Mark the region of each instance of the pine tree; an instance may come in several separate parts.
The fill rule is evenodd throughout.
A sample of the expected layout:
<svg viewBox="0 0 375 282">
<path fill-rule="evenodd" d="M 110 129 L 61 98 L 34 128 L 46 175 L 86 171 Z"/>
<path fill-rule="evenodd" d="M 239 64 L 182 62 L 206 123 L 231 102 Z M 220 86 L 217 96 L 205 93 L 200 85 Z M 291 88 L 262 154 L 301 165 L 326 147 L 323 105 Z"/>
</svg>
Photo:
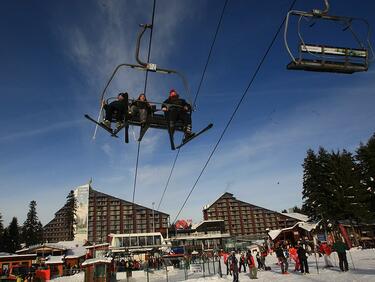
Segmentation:
<svg viewBox="0 0 375 282">
<path fill-rule="evenodd" d="M 314 151 L 310 149 L 307 152 L 307 156 L 304 161 L 303 168 L 304 168 L 303 185 L 303 201 L 302 211 L 312 219 L 316 220 L 324 218 L 325 219 L 330 219 L 332 211 L 331 206 L 332 196 L 330 192 L 330 187 L 328 181 L 330 177 L 329 173 L 329 155 L 324 148 L 320 148 L 318 155 L 315 155 Z"/>
<path fill-rule="evenodd" d="M 349 220 L 356 218 L 356 215 L 361 213 L 363 209 L 362 205 L 359 200 L 360 196 L 358 193 L 358 187 L 359 181 L 357 175 L 357 170 L 351 153 L 345 150 L 342 153 L 338 152 L 332 152 L 330 156 L 330 164 L 331 176 L 329 181 L 334 199 L 332 206 L 335 211 L 335 220 L 351 219 Z"/>
<path fill-rule="evenodd" d="M 358 164 L 360 175 L 360 187 L 362 188 L 363 192 L 364 201 L 368 203 L 368 212 L 370 213 L 370 217 L 375 218 L 375 132 L 369 140 L 366 145 L 360 144 L 359 148 L 357 149 L 355 158 L 358 162 Z"/>
<path fill-rule="evenodd" d="M 302 208 L 304 212 L 311 218 L 316 219 L 315 207 L 315 203 L 312 198 L 313 191 L 317 185 L 316 172 L 317 174 L 317 158 L 313 150 L 309 149 L 307 152 L 307 156 L 304 160 L 304 164 L 302 165 L 304 170 L 303 179 L 303 186 L 302 197 L 304 201 Z"/>
<path fill-rule="evenodd" d="M 42 232 L 41 227 L 40 229 L 41 224 L 38 218 L 36 210 L 36 205 L 37 205 L 36 201 L 31 201 L 29 207 L 29 211 L 27 215 L 27 218 L 24 223 L 22 229 L 22 238 L 23 240 L 26 244 L 26 246 L 29 246 L 37 244 L 42 242 Z"/>
<path fill-rule="evenodd" d="M 297 206 L 294 206 L 292 210 L 293 210 L 294 213 L 303 213 L 302 209 Z"/>
<path fill-rule="evenodd" d="M 76 213 L 78 206 L 77 200 L 74 195 L 74 191 L 72 190 L 71 190 L 67 197 L 67 201 L 65 205 L 66 213 L 66 225 L 69 231 L 69 234 L 68 239 L 70 240 L 74 240 L 75 232 L 75 227 L 77 222 L 76 219 Z"/>
<path fill-rule="evenodd" d="M 20 235 L 19 230 L 18 221 L 16 217 L 13 217 L 12 221 L 11 222 L 7 228 L 5 229 L 4 236 L 5 251 L 11 253 L 15 253 L 16 250 L 20 249 Z"/>
</svg>

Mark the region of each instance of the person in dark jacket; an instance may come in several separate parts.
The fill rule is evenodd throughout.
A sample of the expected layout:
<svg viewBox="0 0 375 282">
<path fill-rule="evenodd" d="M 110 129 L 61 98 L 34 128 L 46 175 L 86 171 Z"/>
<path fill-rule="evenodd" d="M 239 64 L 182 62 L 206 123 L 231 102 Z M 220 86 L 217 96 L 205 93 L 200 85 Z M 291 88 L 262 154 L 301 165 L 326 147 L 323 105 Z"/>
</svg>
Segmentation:
<svg viewBox="0 0 375 282">
<path fill-rule="evenodd" d="M 244 254 L 242 252 L 239 260 L 239 273 L 241 273 L 241 270 L 243 266 L 244 272 L 246 272 L 246 259 Z"/>
<path fill-rule="evenodd" d="M 276 249 L 276 255 L 277 257 L 281 268 L 282 274 L 288 274 L 288 262 L 284 254 L 284 251 L 281 245 L 280 243 Z"/>
<path fill-rule="evenodd" d="M 184 126 L 184 141 L 192 137 L 195 134 L 192 131 L 191 110 L 192 111 L 190 104 L 185 101 L 185 100 L 180 98 L 177 92 L 173 88 L 169 94 L 169 98 L 164 101 L 162 105 L 162 109 L 164 112 L 166 117 L 169 122 L 169 130 L 173 136 L 175 129 L 175 125 L 177 121 L 181 121 Z"/>
<path fill-rule="evenodd" d="M 256 252 L 256 258 L 258 265 L 258 269 L 261 270 L 259 269 L 264 269 L 263 262 L 262 264 L 261 256 L 259 252 Z"/>
<path fill-rule="evenodd" d="M 138 116 L 140 121 L 141 125 L 145 124 L 147 122 L 147 118 L 148 116 L 151 112 L 151 107 L 147 100 L 147 99 L 144 93 L 141 93 L 137 99 L 138 100 L 133 101 L 130 106 L 130 110 L 132 117 L 134 117 Z"/>
<path fill-rule="evenodd" d="M 307 254 L 306 250 L 301 243 L 298 243 L 297 248 L 297 253 L 300 264 L 301 273 L 304 274 L 310 273 L 309 272 L 309 268 L 307 260 Z"/>
<path fill-rule="evenodd" d="M 339 260 L 339 264 L 341 271 L 348 271 L 348 263 L 346 254 L 347 246 L 341 239 L 336 239 L 336 241 L 333 245 L 332 247 L 332 251 L 336 251 L 338 255 Z"/>
<path fill-rule="evenodd" d="M 124 118 L 124 115 L 127 110 L 126 107 L 126 103 L 125 98 L 128 97 L 128 93 L 119 93 L 116 100 L 108 104 L 107 104 L 105 100 L 102 101 L 102 106 L 105 111 L 105 118 L 103 121 L 103 123 L 106 127 L 111 128 L 111 123 L 113 119 L 115 119 L 117 124 L 117 127 L 120 127 Z"/>
<path fill-rule="evenodd" d="M 228 259 L 230 266 L 230 270 L 233 276 L 233 282 L 239 282 L 239 274 L 238 263 L 238 259 L 237 259 L 234 251 L 233 250 L 231 254 L 228 258 Z"/>
</svg>

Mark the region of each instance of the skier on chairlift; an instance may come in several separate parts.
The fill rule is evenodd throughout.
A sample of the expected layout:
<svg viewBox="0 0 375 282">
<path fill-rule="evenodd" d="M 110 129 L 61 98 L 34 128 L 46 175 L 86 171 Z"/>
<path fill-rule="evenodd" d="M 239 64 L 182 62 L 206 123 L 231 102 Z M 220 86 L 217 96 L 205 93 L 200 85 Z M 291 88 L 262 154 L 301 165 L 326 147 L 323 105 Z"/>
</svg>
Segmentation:
<svg viewBox="0 0 375 282">
<path fill-rule="evenodd" d="M 116 120 L 116 124 L 117 128 L 121 127 L 123 123 L 124 115 L 126 112 L 126 103 L 125 98 L 129 94 L 125 93 L 119 93 L 117 97 L 117 100 L 111 102 L 111 103 L 107 104 L 105 100 L 102 100 L 102 107 L 104 108 L 105 112 L 105 117 L 102 123 L 111 130 L 111 122 Z"/>
<path fill-rule="evenodd" d="M 177 121 L 181 121 L 183 124 L 184 135 L 183 142 L 184 143 L 195 135 L 192 131 L 191 110 L 192 112 L 191 105 L 187 103 L 184 99 L 180 98 L 175 89 L 171 89 L 169 93 L 169 98 L 164 101 L 162 105 L 162 109 L 166 117 L 169 122 L 169 128 L 170 132 L 173 136 L 175 130 L 175 126 Z"/>
<path fill-rule="evenodd" d="M 130 107 L 130 111 L 131 117 L 139 117 L 139 120 L 141 124 L 142 125 L 146 124 L 148 116 L 151 112 L 151 106 L 147 100 L 147 99 L 144 93 L 141 93 L 138 98 L 131 103 Z"/>
</svg>

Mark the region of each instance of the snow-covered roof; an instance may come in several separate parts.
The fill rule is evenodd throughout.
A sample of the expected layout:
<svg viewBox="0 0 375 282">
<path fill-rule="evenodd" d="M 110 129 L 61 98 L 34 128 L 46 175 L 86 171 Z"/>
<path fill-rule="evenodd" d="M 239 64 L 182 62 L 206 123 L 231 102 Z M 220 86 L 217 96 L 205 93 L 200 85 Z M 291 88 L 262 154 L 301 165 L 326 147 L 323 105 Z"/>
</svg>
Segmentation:
<svg viewBox="0 0 375 282">
<path fill-rule="evenodd" d="M 319 222 L 317 223 L 299 222 L 296 223 L 296 224 L 291 227 L 280 229 L 270 230 L 268 233 L 268 234 L 271 238 L 273 240 L 279 236 L 279 234 L 283 232 L 284 231 L 292 230 L 296 227 L 298 227 L 305 230 L 309 232 L 316 228 Z"/>
<path fill-rule="evenodd" d="M 36 249 L 57 249 L 63 251 L 65 251 L 67 248 L 59 244 L 55 243 L 42 243 L 44 244 L 40 244 L 29 246 L 31 247 L 26 248 L 16 251 L 16 253 L 28 251 L 32 251 Z"/>
<path fill-rule="evenodd" d="M 59 264 L 63 263 L 63 256 L 48 256 L 46 259 L 45 264 Z"/>
<path fill-rule="evenodd" d="M 298 219 L 296 220 L 306 222 L 309 220 L 309 217 L 303 214 L 299 213 L 292 212 L 294 213 L 281 213 L 282 215 L 290 217 L 294 219 Z"/>
<path fill-rule="evenodd" d="M 276 229 L 274 230 L 270 230 L 268 233 L 268 234 L 272 240 L 273 240 L 278 237 L 278 236 L 282 231 L 280 229 Z"/>
<path fill-rule="evenodd" d="M 83 266 L 85 266 L 98 263 L 111 263 L 112 259 L 113 258 L 100 257 L 102 258 L 95 258 L 89 259 L 83 262 L 82 265 Z"/>
<path fill-rule="evenodd" d="M 297 223 L 299 224 L 299 227 L 309 232 L 315 229 L 316 227 L 319 223 L 320 222 L 315 223 L 301 222 Z"/>
<path fill-rule="evenodd" d="M 103 247 L 109 246 L 109 243 L 100 243 L 102 244 L 97 244 L 90 246 L 85 246 L 86 249 L 90 249 L 94 248 Z"/>
<path fill-rule="evenodd" d="M 68 259 L 74 258 L 78 258 L 86 255 L 87 251 L 88 250 L 84 247 L 83 246 L 79 247 L 70 249 L 67 250 L 65 258 Z"/>
<path fill-rule="evenodd" d="M 82 242 L 76 241 L 61 241 L 56 244 L 63 246 L 67 249 L 65 258 L 69 259 L 74 258 L 78 258 L 86 255 L 87 252 L 86 247 L 83 246 Z"/>
<path fill-rule="evenodd" d="M 83 243 L 79 241 L 61 241 L 57 243 L 57 244 L 62 246 L 66 248 L 76 248 L 84 245 L 83 244 Z"/>
<path fill-rule="evenodd" d="M 35 257 L 38 255 L 34 254 L 13 254 L 4 252 L 0 252 L 0 258 L 6 258 L 13 257 L 20 258 L 31 257 Z"/>
</svg>

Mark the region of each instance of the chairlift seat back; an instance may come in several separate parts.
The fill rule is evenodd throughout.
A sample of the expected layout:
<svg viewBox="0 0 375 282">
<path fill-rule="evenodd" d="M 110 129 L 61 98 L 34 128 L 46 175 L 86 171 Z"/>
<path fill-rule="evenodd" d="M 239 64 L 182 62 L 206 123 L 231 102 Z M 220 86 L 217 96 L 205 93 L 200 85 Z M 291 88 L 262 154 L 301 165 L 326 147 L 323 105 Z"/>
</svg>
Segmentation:
<svg viewBox="0 0 375 282">
<path fill-rule="evenodd" d="M 287 65 L 287 69 L 326 72 L 330 72 L 351 74 L 355 72 L 368 71 L 368 51 L 365 49 L 358 49 L 342 47 L 337 47 L 308 44 L 303 44 L 301 43 L 299 47 L 299 58 Z M 317 54 L 317 59 L 308 59 L 303 56 L 308 53 L 313 56 Z"/>
</svg>

